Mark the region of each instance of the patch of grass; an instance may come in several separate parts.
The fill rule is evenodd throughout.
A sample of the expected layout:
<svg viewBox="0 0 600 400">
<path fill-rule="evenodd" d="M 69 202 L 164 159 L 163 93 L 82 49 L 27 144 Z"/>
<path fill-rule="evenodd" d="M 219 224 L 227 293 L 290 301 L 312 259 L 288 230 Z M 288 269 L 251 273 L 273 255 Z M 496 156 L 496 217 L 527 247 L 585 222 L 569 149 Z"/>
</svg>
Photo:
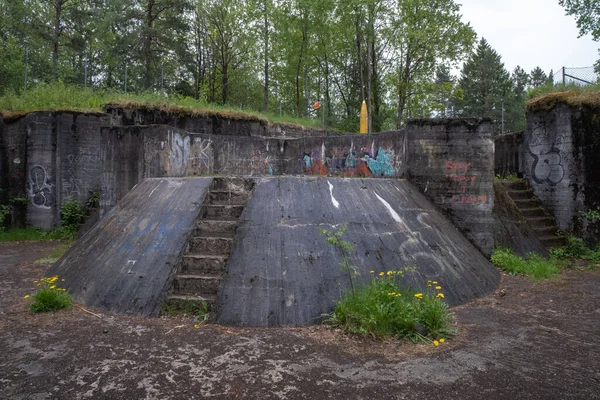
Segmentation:
<svg viewBox="0 0 600 400">
<path fill-rule="evenodd" d="M 193 301 L 187 300 L 182 301 L 178 301 L 177 303 L 163 302 L 161 305 L 160 315 L 171 316 L 185 315 L 192 316 L 202 321 L 206 321 L 208 319 L 210 312 L 210 307 L 209 303 L 204 301 L 200 304 Z"/>
<path fill-rule="evenodd" d="M 561 260 L 571 259 L 569 260 L 578 260 L 589 261 L 591 265 L 595 265 L 600 264 L 600 248 L 595 249 L 591 249 L 588 247 L 583 239 L 572 236 L 568 236 L 567 239 L 568 243 L 567 246 L 555 248 L 550 250 L 551 257 Z"/>
<path fill-rule="evenodd" d="M 116 90 L 105 89 L 95 90 L 79 86 L 67 85 L 60 81 L 54 84 L 39 83 L 25 93 L 18 93 L 10 92 L 0 97 L 0 111 L 5 121 L 15 120 L 31 112 L 38 111 L 59 111 L 103 114 L 104 107 L 112 105 L 125 108 L 137 108 L 147 110 L 158 110 L 183 117 L 188 116 L 207 117 L 214 116 L 227 119 L 256 121 L 263 124 L 276 123 L 308 127 L 319 129 L 321 125 L 321 119 L 300 118 L 286 115 L 282 116 L 271 114 L 265 114 L 252 110 L 243 110 L 226 106 L 211 104 L 193 98 L 176 95 L 167 96 L 154 92 L 145 92 L 134 94 L 126 94 Z"/>
<path fill-rule="evenodd" d="M 536 254 L 528 254 L 525 258 L 515 255 L 512 249 L 500 248 L 495 249 L 491 257 L 492 263 L 507 272 L 514 275 L 521 274 L 530 276 L 536 280 L 548 279 L 560 272 L 562 267 L 560 262 L 554 257 L 547 259 Z"/>
<path fill-rule="evenodd" d="M 70 239 L 72 236 L 63 230 L 56 230 L 49 232 L 42 231 L 38 228 L 30 227 L 26 228 L 22 228 L 8 229 L 4 231 L 0 231 L 0 242 L 21 241 L 31 241 L 54 240 L 59 240 Z"/>
<path fill-rule="evenodd" d="M 513 173 L 506 176 L 504 176 L 496 175 L 495 178 L 496 180 L 506 182 L 518 182 L 522 180 L 520 179 L 516 173 Z"/>
<path fill-rule="evenodd" d="M 600 106 L 600 85 L 594 85 L 580 86 L 573 84 L 567 85 L 556 85 L 544 86 L 534 89 L 530 93 L 531 98 L 527 103 L 527 111 L 548 111 L 552 109 L 558 104 L 566 104 L 572 107 L 589 106 L 596 108 Z"/>
<path fill-rule="evenodd" d="M 53 264 L 66 253 L 68 249 L 72 246 L 73 242 L 69 241 L 69 242 L 62 244 L 58 247 L 51 251 L 48 256 L 41 259 L 35 261 L 36 264 Z"/>
<path fill-rule="evenodd" d="M 443 300 L 444 296 L 436 282 L 430 284 L 430 290 L 426 293 L 420 293 L 408 288 L 402 288 L 396 278 L 402 275 L 402 271 L 389 271 L 387 276 L 374 276 L 368 284 L 356 288 L 343 294 L 337 303 L 334 311 L 330 318 L 332 324 L 341 328 L 346 332 L 380 339 L 388 337 L 405 338 L 415 341 L 423 341 L 439 345 L 438 340 L 451 336 L 456 333 L 452 326 L 452 314 L 448 310 L 448 306 Z"/>
<path fill-rule="evenodd" d="M 56 311 L 63 309 L 70 309 L 72 306 L 72 301 L 70 296 L 66 291 L 66 289 L 59 287 L 59 276 L 53 276 L 55 277 L 42 278 L 38 281 L 34 281 L 40 289 L 30 296 L 26 294 L 25 298 L 30 298 L 30 302 L 28 306 L 30 310 L 35 313 Z"/>
</svg>

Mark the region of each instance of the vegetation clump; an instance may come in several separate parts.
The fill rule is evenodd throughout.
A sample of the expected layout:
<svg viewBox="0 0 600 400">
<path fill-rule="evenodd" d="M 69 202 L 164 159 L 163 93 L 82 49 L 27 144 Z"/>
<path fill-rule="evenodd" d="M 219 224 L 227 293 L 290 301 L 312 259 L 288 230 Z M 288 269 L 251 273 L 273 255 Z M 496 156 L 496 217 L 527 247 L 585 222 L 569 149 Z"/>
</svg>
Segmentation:
<svg viewBox="0 0 600 400">
<path fill-rule="evenodd" d="M 532 93 L 534 97 L 527 101 L 527 111 L 532 112 L 543 111 L 547 111 L 551 110 L 559 104 L 565 104 L 571 107 L 582 107 L 584 106 L 596 108 L 600 108 L 600 87 L 596 85 L 591 85 L 583 87 L 572 84 L 570 85 L 556 85 L 546 88 L 551 92 L 545 92 L 543 87 L 537 92 Z"/>
<path fill-rule="evenodd" d="M 72 301 L 70 296 L 66 289 L 59 287 L 59 279 L 58 275 L 51 277 L 44 277 L 39 280 L 35 280 L 34 282 L 39 288 L 33 295 L 25 295 L 23 298 L 30 299 L 29 308 L 33 313 L 50 312 L 65 309 L 70 309 L 72 306 Z M 60 282 L 64 282 L 63 278 Z"/>
<path fill-rule="evenodd" d="M 532 276 L 535 280 L 547 279 L 557 274 L 561 271 L 561 265 L 555 257 L 548 259 L 533 253 L 528 254 L 525 258 L 516 255 L 511 249 L 503 248 L 494 249 L 491 259 L 492 263 L 507 272 L 513 275 L 522 274 Z"/>
</svg>

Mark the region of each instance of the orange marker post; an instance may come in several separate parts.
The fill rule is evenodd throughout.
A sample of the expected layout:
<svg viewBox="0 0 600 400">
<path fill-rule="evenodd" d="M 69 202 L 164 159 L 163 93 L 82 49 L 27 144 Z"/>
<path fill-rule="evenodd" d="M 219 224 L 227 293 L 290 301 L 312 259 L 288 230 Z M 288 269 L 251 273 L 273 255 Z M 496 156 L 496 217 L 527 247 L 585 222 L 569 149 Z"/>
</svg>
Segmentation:
<svg viewBox="0 0 600 400">
<path fill-rule="evenodd" d="M 367 134 L 368 132 L 368 115 L 367 106 L 364 100 L 361 107 L 360 118 L 360 134 Z"/>
</svg>

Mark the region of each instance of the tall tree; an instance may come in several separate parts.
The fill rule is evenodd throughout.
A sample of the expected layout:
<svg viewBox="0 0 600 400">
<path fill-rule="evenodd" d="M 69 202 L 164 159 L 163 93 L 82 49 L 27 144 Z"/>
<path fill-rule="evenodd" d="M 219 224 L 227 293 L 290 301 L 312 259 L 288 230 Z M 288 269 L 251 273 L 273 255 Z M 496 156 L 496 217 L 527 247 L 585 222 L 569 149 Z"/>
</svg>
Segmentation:
<svg viewBox="0 0 600 400">
<path fill-rule="evenodd" d="M 548 77 L 544 71 L 543 71 L 539 66 L 534 68 L 531 72 L 530 76 L 531 82 L 532 87 L 537 87 L 542 86 L 546 84 L 548 80 Z"/>
<path fill-rule="evenodd" d="M 503 106 L 507 99 L 511 97 L 512 92 L 510 75 L 506 70 L 499 54 L 482 38 L 479 43 L 476 50 L 467 61 L 463 67 L 459 84 L 464 93 L 464 99 L 457 102 L 458 112 L 462 115 L 476 117 L 489 117 L 494 120 L 495 130 L 498 134 L 501 130 Z"/>
</svg>

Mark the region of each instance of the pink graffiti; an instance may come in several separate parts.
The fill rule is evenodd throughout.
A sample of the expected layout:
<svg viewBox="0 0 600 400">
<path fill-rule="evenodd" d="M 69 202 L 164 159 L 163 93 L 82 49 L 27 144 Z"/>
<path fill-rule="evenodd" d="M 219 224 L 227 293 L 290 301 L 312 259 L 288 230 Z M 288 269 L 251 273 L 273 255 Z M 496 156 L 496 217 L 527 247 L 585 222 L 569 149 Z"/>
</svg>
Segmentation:
<svg viewBox="0 0 600 400">
<path fill-rule="evenodd" d="M 471 165 L 471 163 L 461 162 L 450 161 L 446 161 L 445 164 L 445 174 L 448 175 L 455 174 L 459 175 L 463 175 L 467 173 L 469 168 Z"/>
<path fill-rule="evenodd" d="M 479 205 L 486 204 L 487 202 L 487 196 L 483 195 L 482 196 L 466 195 L 455 195 L 451 198 L 450 202 L 454 204 L 460 204 Z"/>
</svg>

